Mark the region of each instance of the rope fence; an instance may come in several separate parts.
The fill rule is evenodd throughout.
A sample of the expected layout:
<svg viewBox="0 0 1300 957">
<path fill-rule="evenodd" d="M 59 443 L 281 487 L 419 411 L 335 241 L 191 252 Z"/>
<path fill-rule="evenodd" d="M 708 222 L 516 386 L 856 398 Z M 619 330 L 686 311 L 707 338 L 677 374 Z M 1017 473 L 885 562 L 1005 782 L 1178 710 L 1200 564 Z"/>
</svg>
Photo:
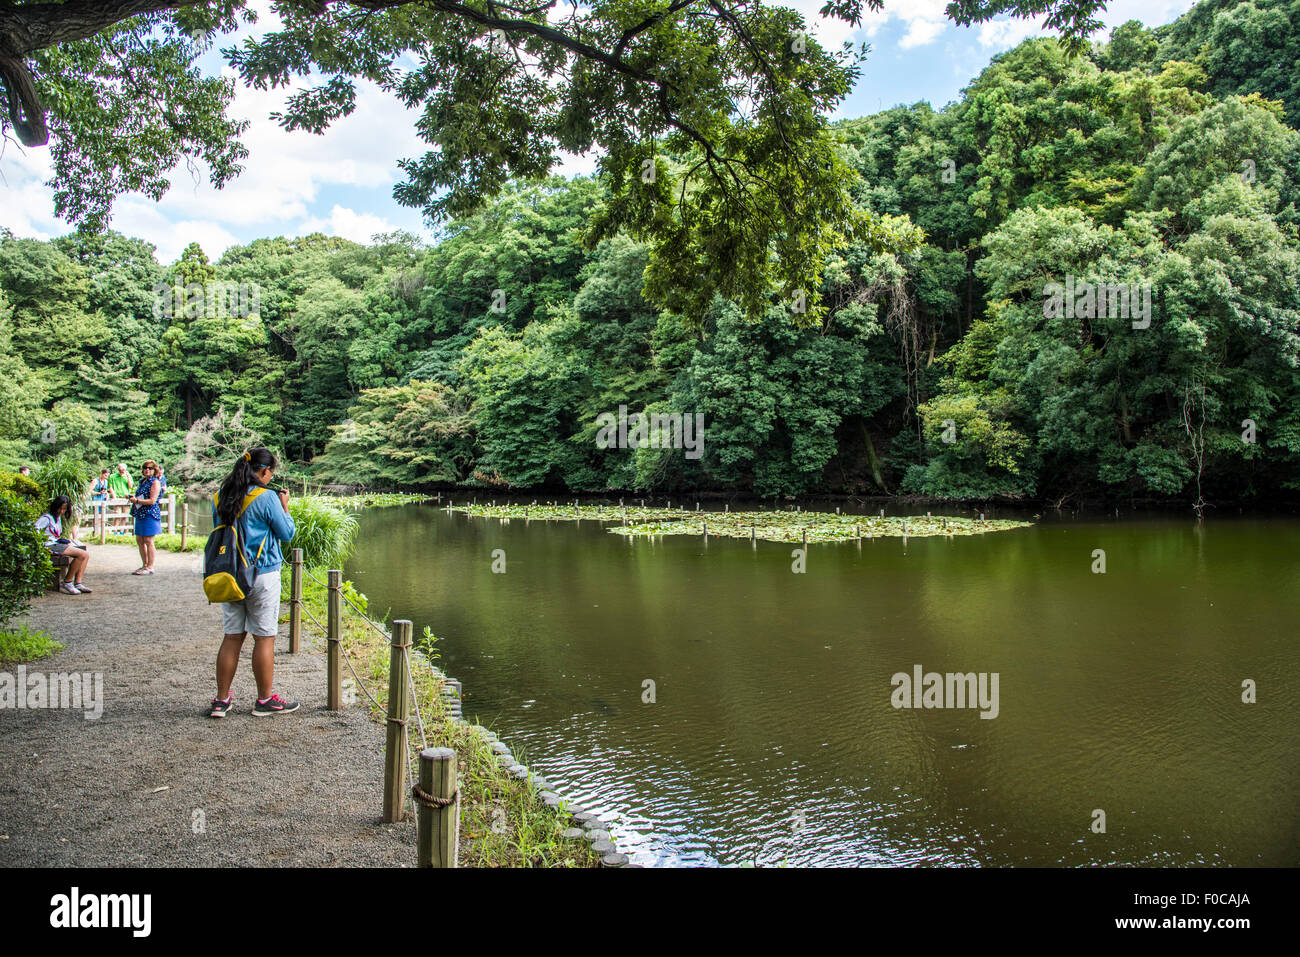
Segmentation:
<svg viewBox="0 0 1300 957">
<path fill-rule="evenodd" d="M 456 785 L 457 761 L 454 750 L 430 747 L 415 679 L 411 653 L 413 624 L 408 620 L 395 620 L 391 632 L 383 628 L 343 592 L 342 572 L 331 568 L 324 582 L 305 567 L 302 548 L 291 549 L 290 653 L 300 650 L 303 614 L 326 637 L 327 710 L 340 711 L 343 707 L 341 672 L 345 664 L 359 688 L 377 711 L 386 712 L 384 771 L 383 821 L 390 824 L 404 817 L 406 797 L 410 796 L 416 807 L 418 860 L 419 867 L 457 867 L 460 794 Z M 359 675 L 343 645 L 343 617 L 345 604 L 390 644 L 387 709 L 383 707 Z M 327 590 L 327 621 L 323 624 L 306 606 L 301 595 L 304 577 Z M 413 702 L 422 745 L 418 765 L 409 745 L 409 713 Z"/>
</svg>

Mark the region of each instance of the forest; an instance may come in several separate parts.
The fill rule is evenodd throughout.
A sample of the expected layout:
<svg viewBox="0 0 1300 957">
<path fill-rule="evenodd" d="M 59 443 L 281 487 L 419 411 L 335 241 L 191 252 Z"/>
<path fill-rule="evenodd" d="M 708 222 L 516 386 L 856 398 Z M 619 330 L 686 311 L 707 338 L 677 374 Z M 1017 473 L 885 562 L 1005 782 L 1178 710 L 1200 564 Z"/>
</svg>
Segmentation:
<svg viewBox="0 0 1300 957">
<path fill-rule="evenodd" d="M 774 290 L 716 293 L 708 303 L 665 300 L 643 244 L 606 227 L 610 187 L 597 176 L 514 181 L 481 209 L 449 221 L 428 246 L 408 234 L 377 235 L 368 246 L 324 235 L 259 239 L 212 259 L 196 244 L 164 266 L 149 243 L 114 232 L 79 231 L 47 242 L 4 234 L 0 252 L 0 469 L 62 456 L 91 465 L 158 459 L 179 482 L 202 481 L 192 449 L 201 442 L 262 440 L 310 481 L 403 490 L 448 485 L 567 491 L 720 492 L 769 498 L 838 493 L 1035 502 L 1278 503 L 1296 498 L 1300 474 L 1300 0 L 1207 0 L 1170 25 L 1150 29 L 1133 20 L 1079 53 L 1053 38 L 1033 38 L 1000 55 L 943 110 L 921 103 L 831 125 L 858 206 L 906 241 L 887 252 L 864 240 L 837 243 L 817 281 L 821 309 Z M 671 448 L 601 449 L 598 421 L 623 406 L 634 412 L 704 416 L 702 455 Z M 663 154 L 669 168 L 693 157 Z"/>
</svg>

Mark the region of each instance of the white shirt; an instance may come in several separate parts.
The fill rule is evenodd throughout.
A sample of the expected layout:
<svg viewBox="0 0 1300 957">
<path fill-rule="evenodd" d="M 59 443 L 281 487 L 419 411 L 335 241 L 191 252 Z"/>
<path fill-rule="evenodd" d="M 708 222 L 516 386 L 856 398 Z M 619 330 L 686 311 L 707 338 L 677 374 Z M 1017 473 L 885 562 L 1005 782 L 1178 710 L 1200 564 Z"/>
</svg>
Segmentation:
<svg viewBox="0 0 1300 957">
<path fill-rule="evenodd" d="M 62 536 L 60 520 L 55 518 L 48 512 L 39 517 L 35 524 L 37 530 L 46 532 L 46 544 L 49 544 Z"/>
</svg>

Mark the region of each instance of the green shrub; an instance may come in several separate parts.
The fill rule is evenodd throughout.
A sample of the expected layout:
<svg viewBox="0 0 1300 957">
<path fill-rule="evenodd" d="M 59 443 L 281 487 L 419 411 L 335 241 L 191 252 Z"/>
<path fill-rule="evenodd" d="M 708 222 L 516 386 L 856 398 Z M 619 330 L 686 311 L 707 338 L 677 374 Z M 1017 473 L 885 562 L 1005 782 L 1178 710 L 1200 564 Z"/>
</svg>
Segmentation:
<svg viewBox="0 0 1300 957">
<path fill-rule="evenodd" d="M 39 508 L 18 498 L 10 492 L 0 490 L 0 627 L 27 607 L 31 598 L 41 595 L 54 572 L 49 551 L 43 546 L 41 534 L 35 529 L 34 523 L 39 513 Z"/>
<path fill-rule="evenodd" d="M 339 568 L 351 553 L 358 526 L 356 517 L 321 496 L 302 496 L 290 499 L 290 514 L 296 525 L 296 534 L 286 548 L 303 548 L 305 565 L 317 568 Z"/>
<path fill-rule="evenodd" d="M 0 472 L 0 492 L 7 491 L 32 504 L 44 508 L 49 500 L 41 486 L 31 478 L 15 472 Z"/>
<path fill-rule="evenodd" d="M 0 631 L 0 662 L 11 664 L 31 661 L 47 657 L 63 650 L 65 646 L 44 632 L 32 630 L 24 623 L 14 630 Z"/>
</svg>

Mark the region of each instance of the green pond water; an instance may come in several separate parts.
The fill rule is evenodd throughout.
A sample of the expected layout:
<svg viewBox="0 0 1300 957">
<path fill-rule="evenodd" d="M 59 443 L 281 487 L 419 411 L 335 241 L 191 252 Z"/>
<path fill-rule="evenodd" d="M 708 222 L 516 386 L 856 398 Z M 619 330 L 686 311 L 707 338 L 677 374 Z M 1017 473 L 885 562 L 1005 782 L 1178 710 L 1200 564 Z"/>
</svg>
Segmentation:
<svg viewBox="0 0 1300 957">
<path fill-rule="evenodd" d="M 792 572 L 791 545 L 684 536 L 644 539 L 608 534 L 593 522 L 500 521 L 411 506 L 363 511 L 357 550 L 344 572 L 371 600 L 372 611 L 430 626 L 440 639 L 441 665 L 465 684 L 465 715 L 488 725 L 564 794 L 608 820 L 617 840 L 639 863 L 687 865 L 1300 865 L 1300 523 L 1293 519 L 1048 518 L 1031 528 L 965 538 L 893 539 L 809 546 L 804 573 Z M 895 708 L 893 675 L 926 672 L 998 675 L 997 717 L 981 718 L 981 707 Z M 1257 702 L 1242 703 L 1245 680 L 1255 682 Z M 1095 549 L 1105 550 L 1106 572 L 1094 573 Z M 496 549 L 504 550 L 505 574 L 492 572 Z M 1097 809 L 1105 812 L 1105 833 L 1094 831 Z"/>
</svg>

